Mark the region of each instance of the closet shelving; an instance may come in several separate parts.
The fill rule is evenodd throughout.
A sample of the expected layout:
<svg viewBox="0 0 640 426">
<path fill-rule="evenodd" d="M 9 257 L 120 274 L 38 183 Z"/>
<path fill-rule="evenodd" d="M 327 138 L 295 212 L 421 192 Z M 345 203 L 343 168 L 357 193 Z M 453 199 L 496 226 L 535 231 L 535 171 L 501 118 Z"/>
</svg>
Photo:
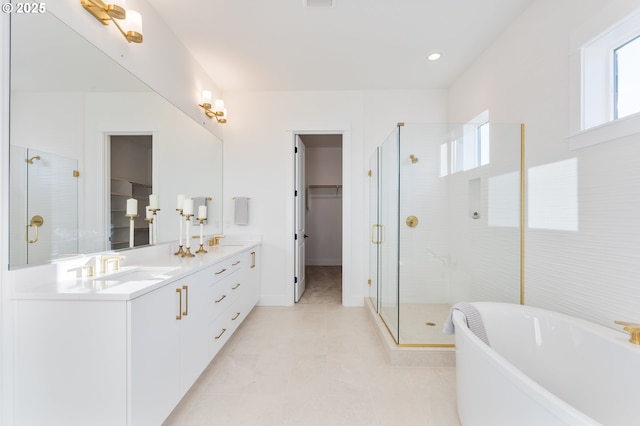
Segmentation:
<svg viewBox="0 0 640 426">
<path fill-rule="evenodd" d="M 307 186 L 307 187 L 310 193 L 315 189 L 335 189 L 335 196 L 339 195 L 341 188 L 342 190 L 342 185 L 340 184 L 311 184 Z M 323 193 L 318 192 L 318 195 L 329 195 L 325 192 L 321 192 Z"/>
</svg>

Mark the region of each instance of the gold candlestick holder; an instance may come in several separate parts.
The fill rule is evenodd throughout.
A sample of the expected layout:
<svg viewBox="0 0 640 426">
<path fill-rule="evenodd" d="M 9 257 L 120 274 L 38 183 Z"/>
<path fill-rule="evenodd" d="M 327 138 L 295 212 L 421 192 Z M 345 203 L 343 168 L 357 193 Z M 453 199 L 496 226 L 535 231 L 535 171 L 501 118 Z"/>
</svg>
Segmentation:
<svg viewBox="0 0 640 426">
<path fill-rule="evenodd" d="M 145 217 L 145 221 L 148 223 L 149 229 L 149 244 L 152 244 L 153 238 L 153 224 L 154 220 L 153 216 L 149 216 L 151 217 Z"/>
<path fill-rule="evenodd" d="M 135 218 L 139 215 L 135 214 L 128 214 L 125 216 L 130 218 L 129 246 L 130 248 L 134 247 L 134 224 Z"/>
<path fill-rule="evenodd" d="M 178 212 L 179 216 L 179 247 L 178 251 L 173 254 L 180 256 L 183 256 L 185 252 L 183 249 L 183 243 L 182 245 L 183 237 L 183 231 L 182 233 L 183 225 L 183 209 L 177 207 L 176 211 Z"/>
<path fill-rule="evenodd" d="M 195 255 L 191 253 L 190 248 L 190 229 L 189 225 L 190 219 L 193 215 L 194 214 L 186 214 L 182 213 L 185 218 L 186 224 L 186 248 L 185 253 L 181 256 L 184 257 L 195 257 Z"/>
<path fill-rule="evenodd" d="M 198 254 L 202 254 L 207 253 L 203 246 L 203 224 L 206 219 L 207 218 L 198 218 L 197 220 L 199 221 L 200 227 L 200 232 L 199 249 L 195 252 Z"/>
<path fill-rule="evenodd" d="M 153 232 L 152 233 L 152 241 L 150 241 L 150 244 L 156 244 L 158 239 L 157 235 L 158 233 L 158 229 L 157 212 L 161 210 L 158 208 L 156 209 L 149 209 L 152 213 L 154 220 L 152 223 Z"/>
</svg>

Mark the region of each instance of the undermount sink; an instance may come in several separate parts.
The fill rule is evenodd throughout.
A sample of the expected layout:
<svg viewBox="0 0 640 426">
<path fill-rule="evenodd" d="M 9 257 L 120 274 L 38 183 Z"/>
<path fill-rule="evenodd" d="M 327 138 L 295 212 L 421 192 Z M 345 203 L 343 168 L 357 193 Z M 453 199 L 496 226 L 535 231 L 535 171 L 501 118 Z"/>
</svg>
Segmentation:
<svg viewBox="0 0 640 426">
<path fill-rule="evenodd" d="M 92 278 L 91 280 L 95 281 L 99 280 L 104 281 L 115 281 L 119 282 L 142 281 L 152 280 L 157 281 L 170 278 L 172 277 L 171 272 L 176 271 L 180 267 L 161 267 L 142 266 L 138 267 L 123 267 L 118 271 L 99 275 Z"/>
</svg>

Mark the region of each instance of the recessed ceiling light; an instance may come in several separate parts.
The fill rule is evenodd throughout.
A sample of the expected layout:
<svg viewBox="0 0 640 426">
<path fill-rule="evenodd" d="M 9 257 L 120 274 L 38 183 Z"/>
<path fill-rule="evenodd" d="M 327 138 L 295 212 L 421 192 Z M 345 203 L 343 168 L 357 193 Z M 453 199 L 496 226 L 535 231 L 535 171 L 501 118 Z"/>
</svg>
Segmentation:
<svg viewBox="0 0 640 426">
<path fill-rule="evenodd" d="M 303 7 L 308 8 L 331 8 L 335 7 L 335 3 L 334 0 L 303 0 Z"/>
<path fill-rule="evenodd" d="M 428 56 L 428 60 L 433 61 L 438 60 L 441 56 L 441 54 L 439 53 L 433 53 Z"/>
</svg>

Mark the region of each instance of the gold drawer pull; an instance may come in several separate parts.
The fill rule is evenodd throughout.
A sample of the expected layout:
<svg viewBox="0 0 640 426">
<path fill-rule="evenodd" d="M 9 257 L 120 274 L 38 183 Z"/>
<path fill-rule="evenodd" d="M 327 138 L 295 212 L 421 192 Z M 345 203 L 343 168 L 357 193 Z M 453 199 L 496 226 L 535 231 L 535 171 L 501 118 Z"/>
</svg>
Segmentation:
<svg viewBox="0 0 640 426">
<path fill-rule="evenodd" d="M 240 287 L 241 285 L 241 283 L 237 283 L 233 288 L 232 286 L 232 290 L 234 290 Z"/>
<path fill-rule="evenodd" d="M 181 314 L 184 316 L 188 316 L 188 304 L 189 298 L 188 291 L 188 287 L 187 285 L 183 285 L 182 289 L 185 290 L 185 311 Z"/>
<path fill-rule="evenodd" d="M 215 336 L 215 338 L 216 340 L 221 338 L 224 333 L 225 333 L 227 329 L 222 329 L 222 330 L 219 335 Z"/>
<path fill-rule="evenodd" d="M 176 288 L 176 291 L 179 295 L 179 306 L 178 315 L 176 316 L 176 320 L 181 320 L 182 318 L 182 292 L 180 288 Z"/>
<path fill-rule="evenodd" d="M 232 266 L 235 266 L 241 263 L 240 261 L 237 261 L 233 263 Z"/>
<path fill-rule="evenodd" d="M 236 314 L 232 319 L 232 320 L 236 320 L 241 314 L 242 313 L 238 312 Z"/>
<path fill-rule="evenodd" d="M 221 270 L 220 271 L 215 273 L 215 275 L 218 275 L 226 271 L 226 268 Z"/>
<path fill-rule="evenodd" d="M 216 300 L 215 299 L 215 303 L 219 303 L 220 302 L 225 298 L 226 298 L 226 294 L 224 294 L 220 299 Z"/>
<path fill-rule="evenodd" d="M 251 251 L 252 263 L 251 268 L 255 268 L 256 264 L 256 253 L 254 250 L 252 253 Z"/>
</svg>

